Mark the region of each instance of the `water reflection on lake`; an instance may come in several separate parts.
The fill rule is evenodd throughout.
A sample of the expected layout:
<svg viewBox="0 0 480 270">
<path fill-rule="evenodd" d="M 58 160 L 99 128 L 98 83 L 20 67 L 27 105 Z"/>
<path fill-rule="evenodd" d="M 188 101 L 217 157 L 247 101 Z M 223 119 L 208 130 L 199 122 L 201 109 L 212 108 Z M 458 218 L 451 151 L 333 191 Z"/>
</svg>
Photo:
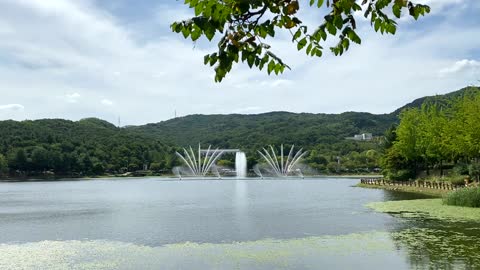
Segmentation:
<svg viewBox="0 0 480 270">
<path fill-rule="evenodd" d="M 405 193 L 351 187 L 359 181 L 352 179 L 254 180 L 169 181 L 164 179 L 113 180 L 25 183 L 0 183 L 0 269 L 231 269 L 437 269 L 476 268 L 480 267 L 477 255 L 480 251 L 480 239 L 479 224 L 462 222 L 452 223 L 421 219 L 407 219 L 376 212 L 363 206 L 368 202 L 390 200 L 415 199 L 419 198 Z"/>
</svg>

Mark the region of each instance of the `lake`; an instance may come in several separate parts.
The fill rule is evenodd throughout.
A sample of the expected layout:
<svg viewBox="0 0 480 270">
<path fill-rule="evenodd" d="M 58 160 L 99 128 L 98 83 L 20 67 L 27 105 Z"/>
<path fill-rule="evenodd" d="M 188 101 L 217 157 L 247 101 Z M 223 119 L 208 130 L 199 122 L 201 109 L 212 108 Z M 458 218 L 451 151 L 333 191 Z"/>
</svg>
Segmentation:
<svg viewBox="0 0 480 270">
<path fill-rule="evenodd" d="M 278 180 L 174 180 L 162 178 L 118 179 L 46 182 L 0 183 L 0 269 L 387 269 L 480 269 L 480 222 L 448 222 L 418 217 L 406 218 L 375 212 L 364 205 L 370 202 L 422 198 L 409 194 L 382 190 L 355 188 L 360 179 L 334 179 L 330 178 Z"/>
</svg>

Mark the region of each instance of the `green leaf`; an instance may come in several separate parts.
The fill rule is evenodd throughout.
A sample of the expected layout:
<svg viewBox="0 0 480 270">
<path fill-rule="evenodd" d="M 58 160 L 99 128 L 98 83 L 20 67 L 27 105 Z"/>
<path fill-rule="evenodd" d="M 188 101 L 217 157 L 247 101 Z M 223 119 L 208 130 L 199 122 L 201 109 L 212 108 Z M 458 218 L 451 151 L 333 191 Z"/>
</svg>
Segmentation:
<svg viewBox="0 0 480 270">
<path fill-rule="evenodd" d="M 252 54 L 250 55 L 249 55 L 247 59 L 247 63 L 250 68 L 252 68 L 255 60 L 255 58 L 253 54 Z"/>
<path fill-rule="evenodd" d="M 182 33 L 184 37 L 185 38 L 186 38 L 191 34 L 190 30 L 186 27 L 183 27 L 182 29 Z"/>
<path fill-rule="evenodd" d="M 216 31 L 214 26 L 209 23 L 205 25 L 204 33 L 208 40 L 211 41 L 215 35 L 215 31 Z"/>
<path fill-rule="evenodd" d="M 268 61 L 269 60 L 269 56 L 267 55 L 265 55 L 261 60 L 259 65 L 259 69 L 262 70 L 264 66 Z"/>
<path fill-rule="evenodd" d="M 202 12 L 203 9 L 203 5 L 201 4 L 197 4 L 194 8 L 195 16 L 199 16 Z"/>
<path fill-rule="evenodd" d="M 327 23 L 326 28 L 327 26 L 327 30 L 331 35 L 335 36 L 337 32 L 337 28 L 331 23 Z"/>
<path fill-rule="evenodd" d="M 401 6 L 399 4 L 395 3 L 392 8 L 393 14 L 398 18 L 400 18 L 401 14 Z"/>
<path fill-rule="evenodd" d="M 268 65 L 268 67 L 267 71 L 269 75 L 270 75 L 273 70 L 274 72 L 275 66 L 275 62 L 272 60 L 271 60 Z"/>
<path fill-rule="evenodd" d="M 350 43 L 348 39 L 343 39 L 342 41 L 342 45 L 346 51 L 347 49 L 348 51 Z"/>
<path fill-rule="evenodd" d="M 350 29 L 347 34 L 349 39 L 358 44 L 361 44 L 361 40 L 359 36 L 358 36 L 354 30 Z"/>
<path fill-rule="evenodd" d="M 374 28 L 377 33 L 380 28 L 381 24 L 381 20 L 380 19 L 377 19 L 376 21 L 375 19 Z"/>
<path fill-rule="evenodd" d="M 294 35 L 293 37 L 293 41 L 298 39 L 301 35 L 302 33 L 300 29 L 298 29 Z"/>
<path fill-rule="evenodd" d="M 341 29 L 343 26 L 343 21 L 342 16 L 338 15 L 340 16 L 335 16 L 333 22 L 338 29 Z"/>
<path fill-rule="evenodd" d="M 306 45 L 307 43 L 307 39 L 305 38 L 301 39 L 297 44 L 297 48 L 299 51 L 303 49 Z"/>
<path fill-rule="evenodd" d="M 311 50 L 312 50 L 313 44 L 311 43 L 307 46 L 306 53 L 309 54 L 310 54 Z"/>
<path fill-rule="evenodd" d="M 199 39 L 202 33 L 202 32 L 199 28 L 195 26 L 194 31 L 191 32 L 191 37 L 192 41 L 195 41 Z"/>
<path fill-rule="evenodd" d="M 208 54 L 204 56 L 204 65 L 207 65 L 210 61 L 210 54 L 209 56 Z"/>
</svg>

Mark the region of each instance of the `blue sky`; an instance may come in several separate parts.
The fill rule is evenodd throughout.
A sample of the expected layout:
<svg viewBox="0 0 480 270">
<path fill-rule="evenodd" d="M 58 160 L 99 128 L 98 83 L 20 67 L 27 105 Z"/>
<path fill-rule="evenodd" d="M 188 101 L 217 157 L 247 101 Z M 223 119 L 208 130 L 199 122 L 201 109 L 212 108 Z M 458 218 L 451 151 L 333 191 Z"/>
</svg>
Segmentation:
<svg viewBox="0 0 480 270">
<path fill-rule="evenodd" d="M 283 58 L 293 69 L 279 76 L 269 76 L 265 73 L 239 66 L 220 84 L 213 83 L 213 70 L 203 65 L 203 55 L 213 50 L 215 45 L 204 41 L 194 44 L 171 32 L 168 25 L 173 21 L 191 16 L 192 12 L 179 1 L 127 0 L 105 1 L 99 0 L 0 0 L 0 120 L 11 119 L 65 118 L 75 120 L 87 117 L 98 117 L 115 123 L 120 116 L 124 125 L 141 124 L 165 120 L 173 117 L 176 109 L 178 115 L 199 114 L 256 113 L 279 111 L 322 113 L 338 113 L 346 111 L 365 111 L 375 113 L 388 113 L 418 97 L 446 93 L 468 85 L 480 84 L 480 0 L 419 0 L 432 6 L 432 14 L 416 22 L 406 17 L 400 19 L 397 36 L 383 36 L 374 32 L 365 21 L 360 23 L 360 31 L 363 41 L 362 46 L 353 46 L 343 57 L 336 57 L 327 52 L 322 59 L 308 57 L 296 51 L 286 34 L 279 34 L 278 39 L 269 41 L 275 53 Z M 316 25 L 324 15 L 321 10 L 307 8 L 305 2 L 301 2 L 302 17 L 308 25 Z"/>
</svg>

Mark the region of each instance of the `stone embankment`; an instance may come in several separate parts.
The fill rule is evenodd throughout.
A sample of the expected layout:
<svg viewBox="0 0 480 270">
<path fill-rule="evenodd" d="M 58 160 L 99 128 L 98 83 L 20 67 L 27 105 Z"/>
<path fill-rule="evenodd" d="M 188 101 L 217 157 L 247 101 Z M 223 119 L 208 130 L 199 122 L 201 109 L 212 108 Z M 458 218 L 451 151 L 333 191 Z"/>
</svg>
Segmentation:
<svg viewBox="0 0 480 270">
<path fill-rule="evenodd" d="M 445 182 L 441 181 L 434 182 L 428 181 L 388 181 L 384 179 L 380 178 L 365 178 L 361 180 L 361 184 L 376 186 L 396 186 L 400 187 L 404 186 L 411 187 L 426 188 L 440 190 L 455 190 L 466 187 L 464 185 L 453 184 L 446 181 Z"/>
</svg>

